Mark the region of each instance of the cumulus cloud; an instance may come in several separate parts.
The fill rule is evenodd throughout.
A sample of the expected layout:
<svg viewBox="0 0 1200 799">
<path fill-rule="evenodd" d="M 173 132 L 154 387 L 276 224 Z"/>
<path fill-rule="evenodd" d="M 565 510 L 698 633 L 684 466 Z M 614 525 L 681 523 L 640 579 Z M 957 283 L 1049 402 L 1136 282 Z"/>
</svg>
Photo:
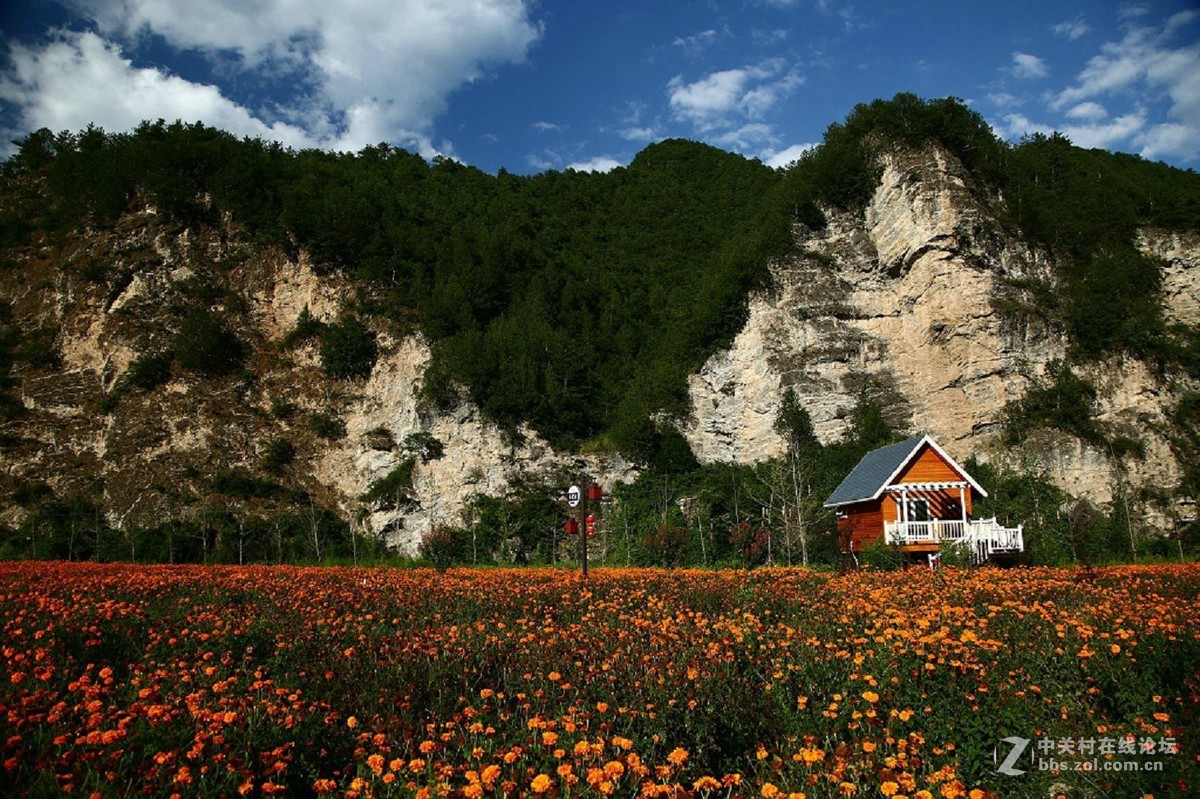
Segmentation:
<svg viewBox="0 0 1200 799">
<path fill-rule="evenodd" d="M 1098 103 L 1089 101 L 1078 104 L 1067 111 L 1066 115 L 1071 118 L 1084 120 L 1093 122 L 1104 118 L 1108 115 L 1106 109 Z"/>
<path fill-rule="evenodd" d="M 621 162 L 613 158 L 606 156 L 600 156 L 585 160 L 573 162 L 568 165 L 567 169 L 585 172 L 608 172 L 620 167 L 624 166 Z"/>
<path fill-rule="evenodd" d="M 1146 116 L 1141 113 L 1128 113 L 1106 121 L 1100 116 L 1062 125 L 1053 125 L 1044 121 L 1033 120 L 1023 114 L 1008 114 L 997 132 L 1007 138 L 1016 139 L 1037 133 L 1048 135 L 1054 132 L 1061 132 L 1075 145 L 1085 148 L 1118 149 L 1140 134 L 1146 128 Z"/>
<path fill-rule="evenodd" d="M 1050 107 L 1055 110 L 1086 108 L 1095 98 L 1121 96 L 1143 101 L 1162 97 L 1168 104 L 1172 121 L 1149 127 L 1143 126 L 1131 131 L 1133 145 L 1140 147 L 1143 157 L 1178 156 L 1189 160 L 1200 156 L 1200 46 L 1195 35 L 1195 27 L 1200 21 L 1200 12 L 1184 11 L 1174 15 L 1162 26 L 1135 26 L 1128 28 L 1122 40 L 1104 44 L 1099 54 L 1091 58 L 1073 83 L 1053 97 Z M 1175 47 L 1177 39 L 1186 42 Z M 1132 127 L 1126 122 L 1124 129 Z"/>
<path fill-rule="evenodd" d="M 1048 69 L 1044 61 L 1039 57 L 1029 54 L 1017 52 L 1013 54 L 1013 63 L 1011 70 L 1015 77 L 1023 79 L 1033 79 L 1047 77 Z"/>
<path fill-rule="evenodd" d="M 629 127 L 616 131 L 621 138 L 631 141 L 651 141 L 659 137 L 658 131 L 651 127 Z"/>
<path fill-rule="evenodd" d="M 11 67 L 0 79 L 0 97 L 20 108 L 25 126 L 9 133 L 18 134 L 42 126 L 54 131 L 81 129 L 91 122 L 107 130 L 127 130 L 147 119 L 197 121 L 243 134 L 273 139 L 294 147 L 315 146 L 316 138 L 308 131 L 285 122 L 265 123 L 223 95 L 215 86 L 193 83 L 153 68 L 135 68 L 115 45 L 90 32 L 60 31 L 46 44 L 37 48 L 14 43 L 9 50 Z"/>
<path fill-rule="evenodd" d="M 775 151 L 769 150 L 763 153 L 761 158 L 766 165 L 775 168 L 784 168 L 801 158 L 803 155 L 816 147 L 816 143 L 800 143 Z"/>
<path fill-rule="evenodd" d="M 803 83 L 803 78 L 793 71 L 785 71 L 783 61 L 776 59 L 754 65 L 711 73 L 689 83 L 680 76 L 673 78 L 668 85 L 669 105 L 676 117 L 694 124 L 703 131 L 737 127 L 745 120 L 760 119 L 777 103 Z"/>
<path fill-rule="evenodd" d="M 77 128 L 97 119 L 124 120 L 118 113 L 97 116 L 97 109 L 113 104 L 134 118 L 196 117 L 195 110 L 204 110 L 203 121 L 249 135 L 286 134 L 292 140 L 338 149 L 354 149 L 380 141 L 416 143 L 427 149 L 433 122 L 455 88 L 484 76 L 495 65 L 520 61 L 542 32 L 530 19 L 527 0 L 347 0 L 333 5 L 324 0 L 194 0 L 184 4 L 171 0 L 75 0 L 73 7 L 93 20 L 98 33 L 60 33 L 44 45 L 9 45 L 11 67 L 0 82 L 0 98 L 16 105 L 25 129 L 43 126 Z M 135 68 L 129 58 L 147 33 L 159 36 L 171 47 L 198 53 L 216 67 L 248 82 L 263 82 L 290 93 L 282 106 L 244 108 L 215 89 L 158 71 Z M 164 85 L 185 99 L 167 102 Z M 73 85 L 91 87 L 91 92 L 67 91 Z"/>
</svg>

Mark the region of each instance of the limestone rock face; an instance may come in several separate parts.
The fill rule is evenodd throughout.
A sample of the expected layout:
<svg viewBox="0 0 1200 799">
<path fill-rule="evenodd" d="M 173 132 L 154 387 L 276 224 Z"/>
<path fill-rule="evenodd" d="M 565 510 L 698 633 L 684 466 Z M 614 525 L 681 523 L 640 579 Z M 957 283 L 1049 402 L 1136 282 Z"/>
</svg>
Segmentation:
<svg viewBox="0 0 1200 799">
<path fill-rule="evenodd" d="M 1200 233 L 1145 229 L 1139 232 L 1138 244 L 1142 250 L 1163 260 L 1163 298 L 1168 321 L 1193 324 L 1200 318 Z"/>
<path fill-rule="evenodd" d="M 295 459 L 276 480 L 304 489 L 317 503 L 404 551 L 414 553 L 422 535 L 436 524 L 462 524 L 462 512 L 472 494 L 503 495 L 514 475 L 542 476 L 566 487 L 583 472 L 607 486 L 633 479 L 634 469 L 619 457 L 584 456 L 556 451 L 529 429 L 510 436 L 485 420 L 474 405 L 465 401 L 448 414 L 424 409 L 419 392 L 431 349 L 419 333 L 397 338 L 377 329 L 380 356 L 368 379 L 338 381 L 323 374 L 318 341 L 287 342 L 304 310 L 315 322 L 335 322 L 352 306 L 353 288 L 344 277 L 316 272 L 304 252 L 293 258 L 276 249 L 249 246 L 230 227 L 201 237 L 188 230 L 161 229 L 152 208 L 125 219 L 118 229 L 82 238 L 68 260 L 106 264 L 102 279 L 89 282 L 57 269 L 59 253 L 51 247 L 16 254 L 27 262 L 30 282 L 53 283 L 52 291 L 24 291 L 12 301 L 22 316 L 56 326 L 61 365 L 54 373 L 20 381 L 20 399 L 26 410 L 14 456 L 0 461 L 0 475 L 16 481 L 45 480 L 62 493 L 103 487 L 102 503 L 112 524 L 150 527 L 174 518 L 222 512 L 234 500 L 211 487 L 214 474 L 235 473 L 261 476 L 268 442 L 281 439 L 294 446 Z M 180 309 L 195 307 L 198 291 L 212 297 L 208 309 L 235 331 L 249 353 L 245 373 L 205 378 L 175 368 L 166 383 L 149 391 L 122 389 L 122 380 L 137 357 L 174 347 Z M 403 501 L 366 503 L 361 497 L 408 456 L 401 445 L 412 434 L 430 435 L 443 449 L 440 457 L 416 461 Z M 308 420 L 315 414 L 329 415 L 345 427 L 345 434 L 332 439 L 314 434 Z M 0 507 L 0 524 L 20 524 L 20 509 Z"/>
<path fill-rule="evenodd" d="M 1140 363 L 1115 361 L 1081 370 L 1098 388 L 1099 420 L 1141 442 L 1145 458 L 1118 460 L 1066 436 L 1042 436 L 1019 451 L 999 445 L 1005 404 L 1020 398 L 1052 361 L 1066 357 L 1066 335 L 1022 308 L 1021 286 L 1030 280 L 1053 281 L 1048 257 L 1009 237 L 990 223 L 986 207 L 958 162 L 942 150 L 930 151 L 884 155 L 882 181 L 862 214 L 828 213 L 829 223 L 823 231 L 797 230 L 801 255 L 773 265 L 775 290 L 751 300 L 748 321 L 729 349 L 715 354 L 689 383 L 694 413 L 684 432 L 701 461 L 755 462 L 781 452 L 783 443 L 772 427 L 783 390 L 790 386 L 811 415 L 818 437 L 827 444 L 847 432 L 847 414 L 863 391 L 880 401 L 893 426 L 932 434 L 956 459 L 974 456 L 1038 470 L 1075 495 L 1103 503 L 1111 500 L 1116 486 L 1171 486 L 1180 473 L 1163 430 L 1165 415 L 1179 393 Z M 1180 320 L 1197 318 L 1196 236 L 1145 232 L 1141 246 L 1167 260 L 1164 296 L 1168 312 Z"/>
<path fill-rule="evenodd" d="M 334 489 L 346 510 L 354 509 L 356 501 L 374 482 L 388 475 L 406 456 L 394 448 L 383 450 L 370 445 L 371 431 L 385 431 L 398 443 L 414 433 L 428 433 L 444 447 L 442 456 L 415 463 L 411 501 L 396 506 L 367 506 L 365 523 L 371 532 L 385 535 L 392 545 L 414 553 L 422 535 L 437 524 L 461 524 L 464 507 L 473 494 L 502 495 L 514 474 L 556 475 L 564 491 L 574 475 L 582 471 L 608 486 L 633 479 L 633 469 L 620 458 L 575 457 L 570 453 L 557 452 L 531 430 L 524 429 L 516 442 L 482 418 L 477 408 L 467 401 L 445 416 L 422 410 L 418 392 L 430 357 L 429 346 L 419 334 L 395 342 L 384 341 L 384 352 L 371 375 L 341 407 L 347 436 L 321 452 L 312 465 L 317 479 Z"/>
</svg>

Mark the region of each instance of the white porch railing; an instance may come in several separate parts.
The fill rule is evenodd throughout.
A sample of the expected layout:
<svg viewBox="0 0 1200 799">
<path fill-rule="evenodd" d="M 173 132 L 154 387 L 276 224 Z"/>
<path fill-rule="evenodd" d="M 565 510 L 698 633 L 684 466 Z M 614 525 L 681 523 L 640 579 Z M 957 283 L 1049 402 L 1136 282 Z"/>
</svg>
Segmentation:
<svg viewBox="0 0 1200 799">
<path fill-rule="evenodd" d="M 1001 525 L 995 518 L 979 520 L 939 520 L 907 522 L 884 522 L 885 543 L 899 545 L 961 543 L 971 550 L 977 562 L 985 561 L 993 554 L 1023 552 L 1023 524 L 1014 528 Z"/>
</svg>

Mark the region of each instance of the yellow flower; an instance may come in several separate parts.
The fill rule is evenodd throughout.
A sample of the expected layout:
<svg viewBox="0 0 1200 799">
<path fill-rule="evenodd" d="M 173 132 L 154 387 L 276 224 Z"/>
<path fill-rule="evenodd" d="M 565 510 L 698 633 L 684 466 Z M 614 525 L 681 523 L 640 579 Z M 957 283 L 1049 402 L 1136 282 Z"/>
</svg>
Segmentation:
<svg viewBox="0 0 1200 799">
<path fill-rule="evenodd" d="M 531 781 L 531 787 L 534 792 L 540 794 L 549 789 L 552 784 L 551 778 L 545 774 L 539 774 Z"/>
<path fill-rule="evenodd" d="M 764 799 L 774 799 L 778 796 L 780 792 L 777 786 L 769 782 L 763 784 L 760 791 Z"/>
</svg>

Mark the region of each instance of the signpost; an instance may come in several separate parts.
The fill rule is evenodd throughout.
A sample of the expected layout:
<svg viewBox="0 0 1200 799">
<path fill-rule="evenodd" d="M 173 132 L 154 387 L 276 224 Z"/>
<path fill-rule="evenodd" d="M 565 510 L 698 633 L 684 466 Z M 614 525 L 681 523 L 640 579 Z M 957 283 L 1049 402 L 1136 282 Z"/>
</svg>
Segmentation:
<svg viewBox="0 0 1200 799">
<path fill-rule="evenodd" d="M 581 560 L 582 570 L 581 577 L 584 581 L 588 578 L 589 536 L 595 533 L 597 520 L 596 515 L 588 512 L 589 501 L 596 503 L 595 512 L 599 512 L 603 491 L 597 482 L 591 481 L 585 494 L 579 485 L 573 485 L 568 488 L 566 493 L 567 503 L 572 510 L 572 514 L 568 518 L 565 529 L 568 535 L 573 535 L 578 532 L 582 534 L 581 547 Z M 579 509 L 579 514 L 584 518 L 584 524 L 580 525 L 574 514 L 575 509 Z"/>
</svg>

